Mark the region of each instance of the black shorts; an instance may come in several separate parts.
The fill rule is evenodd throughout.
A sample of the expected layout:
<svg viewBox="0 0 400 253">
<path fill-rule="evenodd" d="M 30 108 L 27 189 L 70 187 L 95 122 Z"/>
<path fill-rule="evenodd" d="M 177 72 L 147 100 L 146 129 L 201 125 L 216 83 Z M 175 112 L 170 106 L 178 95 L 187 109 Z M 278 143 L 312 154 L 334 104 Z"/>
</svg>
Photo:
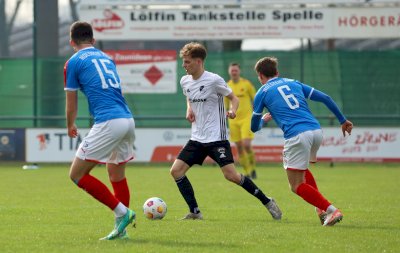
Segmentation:
<svg viewBox="0 0 400 253">
<path fill-rule="evenodd" d="M 234 163 L 233 157 L 229 141 L 227 140 L 208 143 L 201 143 L 193 140 L 189 140 L 182 150 L 180 152 L 177 158 L 185 162 L 190 166 L 197 164 L 201 165 L 207 156 L 209 156 L 221 167 L 222 167 L 228 164 Z"/>
</svg>

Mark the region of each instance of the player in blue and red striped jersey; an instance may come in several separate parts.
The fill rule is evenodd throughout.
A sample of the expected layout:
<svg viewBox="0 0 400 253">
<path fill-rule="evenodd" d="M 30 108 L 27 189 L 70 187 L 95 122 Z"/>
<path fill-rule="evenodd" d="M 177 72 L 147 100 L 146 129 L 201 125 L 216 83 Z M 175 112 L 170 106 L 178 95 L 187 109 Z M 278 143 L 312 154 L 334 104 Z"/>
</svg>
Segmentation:
<svg viewBox="0 0 400 253">
<path fill-rule="evenodd" d="M 286 170 L 290 186 L 292 191 L 314 206 L 321 221 L 324 226 L 331 226 L 342 220 L 343 216 L 340 210 L 333 206 L 319 191 L 313 176 L 309 169 L 309 162 L 316 162 L 316 155 L 323 139 L 322 132 L 320 125 L 316 118 L 312 115 L 307 103 L 307 99 L 324 103 L 334 114 L 341 124 L 343 135 L 351 133 L 353 126 L 352 122 L 348 121 L 339 109 L 335 102 L 327 95 L 309 86 L 294 80 L 279 77 L 278 66 L 278 59 L 271 57 L 264 57 L 256 63 L 255 68 L 259 81 L 263 85 L 258 91 L 255 96 L 253 114 L 251 124 L 252 131 L 255 132 L 261 129 L 263 123 L 273 119 L 282 130 L 284 134 L 283 164 Z M 268 113 L 262 115 L 264 108 L 268 109 Z"/>
<path fill-rule="evenodd" d="M 111 58 L 101 51 L 93 47 L 95 42 L 91 25 L 85 22 L 76 22 L 71 25 L 70 32 L 70 43 L 76 52 L 65 64 L 64 71 L 66 98 L 66 116 L 68 136 L 74 139 L 79 134 L 75 123 L 78 108 L 77 91 L 81 90 L 88 100 L 90 114 L 94 117 L 94 124 L 87 135 L 80 144 L 73 162 L 70 168 L 70 177 L 77 185 L 103 204 L 110 208 L 115 214 L 115 226 L 111 233 L 102 239 L 110 240 L 118 238 L 127 238 L 126 227 L 135 220 L 135 212 L 129 209 L 130 192 L 125 175 L 126 163 L 133 158 L 133 147 L 135 124 L 131 113 L 121 92 L 120 79 L 117 72 L 115 64 Z M 114 191 L 114 195 L 107 186 L 89 173 L 98 163 L 106 164 L 110 181 Z"/>
</svg>

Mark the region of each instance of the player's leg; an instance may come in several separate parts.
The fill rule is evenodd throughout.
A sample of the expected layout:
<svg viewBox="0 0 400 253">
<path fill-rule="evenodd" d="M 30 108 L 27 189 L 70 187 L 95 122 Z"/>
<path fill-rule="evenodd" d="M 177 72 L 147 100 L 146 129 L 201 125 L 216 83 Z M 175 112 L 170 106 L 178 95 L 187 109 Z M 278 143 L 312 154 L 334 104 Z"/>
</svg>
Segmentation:
<svg viewBox="0 0 400 253">
<path fill-rule="evenodd" d="M 246 118 L 248 119 L 243 120 L 241 125 L 240 127 L 242 143 L 244 151 L 247 157 L 247 160 L 250 172 L 250 176 L 253 180 L 257 178 L 255 167 L 256 167 L 256 163 L 255 154 L 251 145 L 251 143 L 254 138 L 254 134 L 251 130 L 251 118 Z"/>
<path fill-rule="evenodd" d="M 244 176 L 236 171 L 234 164 L 233 157 L 231 150 L 230 145 L 228 141 L 219 141 L 221 142 L 210 143 L 209 146 L 208 154 L 214 161 L 218 163 L 224 176 L 227 180 L 236 184 L 240 186 L 248 192 L 260 200 L 263 205 L 267 207 L 271 214 L 274 219 L 281 219 L 282 214 L 280 210 L 276 204 L 274 200 L 266 196 L 258 186 L 248 177 Z"/>
<path fill-rule="evenodd" d="M 249 157 L 247 153 L 244 148 L 244 145 L 241 139 L 240 141 L 236 141 L 235 144 L 236 147 L 238 152 L 238 157 L 239 163 L 242 167 L 244 171 L 245 176 L 251 177 L 251 172 L 252 170 L 251 165 L 249 161 Z"/>
<path fill-rule="evenodd" d="M 133 148 L 135 136 L 135 123 L 133 119 L 120 119 L 112 123 L 117 125 L 113 125 L 114 129 L 118 124 L 118 129 L 123 129 L 125 130 L 117 133 L 114 139 L 120 140 L 109 156 L 107 163 L 108 176 L 114 191 L 114 195 L 120 202 L 114 211 L 115 215 L 115 224 L 114 228 L 110 234 L 103 239 L 109 239 L 119 238 L 124 239 L 129 237 L 126 231 L 126 227 L 132 222 L 134 227 L 136 215 L 133 210 L 129 209 L 130 199 L 130 193 L 129 188 L 125 174 L 126 165 L 129 160 L 133 159 L 134 152 Z"/>
<path fill-rule="evenodd" d="M 225 178 L 229 181 L 234 183 L 240 186 L 244 189 L 249 193 L 259 199 L 263 205 L 267 208 L 274 219 L 279 220 L 281 219 L 282 215 L 281 211 L 274 200 L 266 196 L 262 191 L 250 178 L 243 175 L 237 172 L 235 168 L 233 163 L 221 167 L 221 169 Z"/>
<path fill-rule="evenodd" d="M 127 207 L 129 208 L 130 200 L 130 193 L 128 183 L 125 174 L 126 163 L 133 158 L 134 153 L 133 148 L 135 136 L 135 126 L 134 121 L 135 120 L 131 119 L 126 122 L 128 126 L 126 133 L 119 143 L 114 149 L 109 158 L 107 165 L 109 179 L 112 185 L 114 192 L 115 197 Z"/>
<path fill-rule="evenodd" d="M 239 163 L 242 167 L 246 176 L 250 176 L 251 172 L 251 169 L 248 156 L 246 152 L 245 151 L 244 146 L 242 141 L 241 130 L 241 121 L 231 121 L 230 119 L 229 123 L 230 135 L 230 141 L 234 142 L 236 146 L 238 153 L 238 157 Z"/>
<path fill-rule="evenodd" d="M 96 178 L 89 174 L 93 167 L 98 163 L 106 163 L 108 155 L 114 147 L 107 143 L 108 139 L 103 142 L 103 138 L 110 138 L 109 131 L 109 122 L 103 122 L 105 123 L 96 124 L 92 127 L 88 134 L 80 144 L 76 153 L 76 156 L 70 168 L 70 177 L 77 185 L 103 204 L 107 206 L 113 211 L 119 202 L 104 184 Z M 114 139 L 110 139 L 110 143 L 114 143 Z"/>
<path fill-rule="evenodd" d="M 119 202 L 104 184 L 96 178 L 89 174 L 92 168 L 98 163 L 82 160 L 76 156 L 70 168 L 70 178 L 75 182 L 77 186 L 81 188 L 97 200 L 108 207 L 113 211 Z"/>
<path fill-rule="evenodd" d="M 256 166 L 255 159 L 255 155 L 251 145 L 252 139 L 248 138 L 242 140 L 243 146 L 244 151 L 247 157 L 248 163 L 249 164 L 250 176 L 252 179 L 256 179 L 257 177 L 257 175 L 255 167 Z"/>
<path fill-rule="evenodd" d="M 174 162 L 170 170 L 170 174 L 174 179 L 181 194 L 187 204 L 189 208 L 189 213 L 182 219 L 201 219 L 203 218 L 199 208 L 195 197 L 194 190 L 186 174 L 186 173 L 190 168 L 193 164 L 202 164 L 206 156 L 202 149 L 201 143 L 189 140 L 188 142 L 179 154 L 177 158 Z"/>
<path fill-rule="evenodd" d="M 101 239 L 106 240 L 112 240 L 117 238 L 124 239 L 129 238 L 127 233 L 126 228 L 131 222 L 135 228 L 135 222 L 136 214 L 133 210 L 129 209 L 130 197 L 130 193 L 129 189 L 125 175 L 125 171 L 126 163 L 116 164 L 108 163 L 107 166 L 110 181 L 112 185 L 114 191 L 114 195 L 118 200 L 119 202 L 115 209 L 113 210 L 115 215 L 115 224 L 114 229 L 105 237 Z"/>
<path fill-rule="evenodd" d="M 108 171 L 109 179 L 112 185 L 114 192 L 114 196 L 127 207 L 129 207 L 130 201 L 130 191 L 128 185 L 127 179 L 125 175 L 125 168 L 126 164 L 125 163 L 120 165 L 108 163 L 107 166 Z"/>
<path fill-rule="evenodd" d="M 318 208 L 327 212 L 327 214 L 333 213 L 336 209 L 316 188 L 306 183 L 306 170 L 308 170 L 311 146 L 314 138 L 314 133 L 311 131 L 307 131 L 285 141 L 284 150 L 283 149 L 284 164 L 287 174 L 289 183 L 292 191 L 301 197 L 307 202 Z"/>
</svg>

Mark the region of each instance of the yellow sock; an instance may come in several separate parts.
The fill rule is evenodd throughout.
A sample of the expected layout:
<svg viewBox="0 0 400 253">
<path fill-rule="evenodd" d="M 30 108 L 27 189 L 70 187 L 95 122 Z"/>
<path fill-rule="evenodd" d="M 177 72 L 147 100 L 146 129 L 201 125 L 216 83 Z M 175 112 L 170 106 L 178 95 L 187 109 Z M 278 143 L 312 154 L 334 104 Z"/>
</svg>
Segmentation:
<svg viewBox="0 0 400 253">
<path fill-rule="evenodd" d="M 253 150 L 251 150 L 251 151 L 247 153 L 248 157 L 248 159 L 249 163 L 253 170 L 255 169 L 256 161 L 255 154 Z"/>
<path fill-rule="evenodd" d="M 247 153 L 243 152 L 245 153 L 239 154 L 239 162 L 240 164 L 243 168 L 245 172 L 245 175 L 250 175 L 251 171 L 251 167 L 250 166 L 248 157 Z"/>
</svg>

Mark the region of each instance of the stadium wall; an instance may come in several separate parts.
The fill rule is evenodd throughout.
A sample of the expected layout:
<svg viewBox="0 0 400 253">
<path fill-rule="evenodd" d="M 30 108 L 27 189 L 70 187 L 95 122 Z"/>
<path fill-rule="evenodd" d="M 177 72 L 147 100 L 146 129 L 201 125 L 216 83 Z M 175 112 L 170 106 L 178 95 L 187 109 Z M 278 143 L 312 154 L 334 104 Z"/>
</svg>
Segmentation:
<svg viewBox="0 0 400 253">
<path fill-rule="evenodd" d="M 400 128 L 381 128 L 363 127 L 355 128 L 351 136 L 343 137 L 339 127 L 325 127 L 324 132 L 324 138 L 319 153 L 318 159 L 324 161 L 369 162 L 400 162 L 400 154 L 397 150 L 400 145 Z M 1 151 L 14 149 L 13 153 L 15 159 L 19 151 L 15 149 L 25 147 L 26 153 L 25 161 L 33 163 L 52 162 L 71 162 L 83 137 L 89 132 L 88 128 L 80 129 L 77 138 L 68 138 L 65 128 L 29 128 L 19 137 L 24 136 L 24 143 L 10 142 L 9 148 L 2 142 L 0 149 L 0 160 L 4 160 L 1 155 Z M 191 131 L 187 128 L 170 128 L 164 129 L 156 128 L 136 129 L 136 138 L 134 146 L 135 152 L 135 158 L 133 162 L 173 162 L 182 148 L 190 137 Z M 265 127 L 260 131 L 256 133 L 253 143 L 257 162 L 281 162 L 284 139 L 281 129 L 273 127 Z M 0 131 L 1 140 L 5 136 L 10 137 L 11 131 Z M 235 160 L 237 160 L 236 146 L 232 145 Z M 209 158 L 206 162 L 212 162 Z"/>
<path fill-rule="evenodd" d="M 257 89 L 261 87 L 253 70 L 255 62 L 260 58 L 266 56 L 273 56 L 278 57 L 280 64 L 280 75 L 299 80 L 331 95 L 356 126 L 400 126 L 400 75 L 398 71 L 398 62 L 400 51 L 340 52 L 306 52 L 302 51 L 288 52 L 276 52 L 256 51 L 244 52 L 239 52 L 210 53 L 206 61 L 206 68 L 228 79 L 227 69 L 230 62 L 237 62 L 241 64 L 243 76 L 253 82 Z M 0 128 L 31 127 L 65 127 L 64 112 L 65 96 L 63 88 L 63 67 L 67 58 L 42 58 L 37 60 L 37 96 L 34 98 L 33 73 L 33 59 L 0 59 Z M 190 127 L 184 119 L 186 109 L 185 100 L 179 85 L 180 77 L 185 74 L 178 59 L 177 70 L 177 92 L 168 94 L 124 94 L 137 120 L 137 127 L 141 128 L 158 127 Z M 310 103 L 311 108 L 316 116 L 320 119 L 323 126 L 328 126 L 336 123 L 331 114 L 321 103 Z M 87 103 L 83 95 L 79 94 L 78 126 L 89 127 L 92 122 L 88 114 Z M 34 115 L 34 103 L 36 103 L 37 115 Z"/>
</svg>

